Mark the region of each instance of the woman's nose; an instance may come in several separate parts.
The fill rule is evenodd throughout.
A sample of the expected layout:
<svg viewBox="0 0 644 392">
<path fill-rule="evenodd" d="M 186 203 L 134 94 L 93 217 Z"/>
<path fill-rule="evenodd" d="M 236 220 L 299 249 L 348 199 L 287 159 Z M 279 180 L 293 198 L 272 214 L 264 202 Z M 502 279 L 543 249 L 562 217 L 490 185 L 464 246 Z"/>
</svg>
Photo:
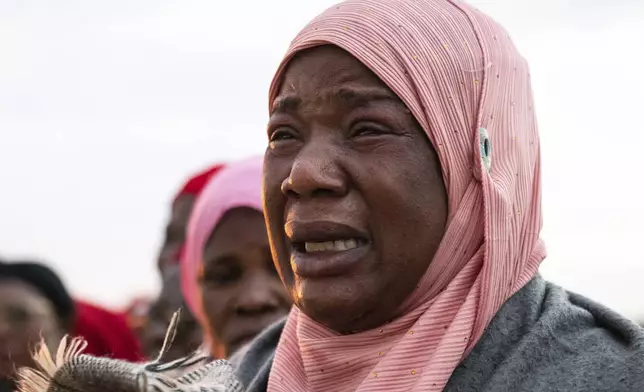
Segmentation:
<svg viewBox="0 0 644 392">
<path fill-rule="evenodd" d="M 284 194 L 292 197 L 303 198 L 321 196 L 341 196 L 345 194 L 347 189 L 345 176 L 336 158 L 338 154 L 337 147 L 325 145 L 311 141 L 308 146 L 303 148 L 293 162 L 289 175 L 282 183 L 281 189 Z"/>
<path fill-rule="evenodd" d="M 236 301 L 235 310 L 238 314 L 247 316 L 251 315 L 269 313 L 274 311 L 279 308 L 280 304 L 279 299 L 274 290 L 269 280 L 267 280 L 272 278 L 259 273 L 258 276 L 251 279 L 248 283 L 243 286 L 247 287 L 242 291 Z"/>
</svg>

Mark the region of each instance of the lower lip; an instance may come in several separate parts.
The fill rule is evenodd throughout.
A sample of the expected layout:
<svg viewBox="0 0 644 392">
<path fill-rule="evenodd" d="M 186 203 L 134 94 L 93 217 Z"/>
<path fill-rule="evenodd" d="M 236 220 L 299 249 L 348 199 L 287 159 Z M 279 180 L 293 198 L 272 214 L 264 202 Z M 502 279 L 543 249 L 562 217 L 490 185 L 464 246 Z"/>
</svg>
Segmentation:
<svg viewBox="0 0 644 392">
<path fill-rule="evenodd" d="M 291 264 L 295 274 L 300 277 L 307 278 L 320 278 L 338 276 L 348 273 L 361 263 L 369 251 L 369 244 L 363 244 L 351 250 L 337 251 L 303 252 L 292 249 L 291 254 Z"/>
</svg>

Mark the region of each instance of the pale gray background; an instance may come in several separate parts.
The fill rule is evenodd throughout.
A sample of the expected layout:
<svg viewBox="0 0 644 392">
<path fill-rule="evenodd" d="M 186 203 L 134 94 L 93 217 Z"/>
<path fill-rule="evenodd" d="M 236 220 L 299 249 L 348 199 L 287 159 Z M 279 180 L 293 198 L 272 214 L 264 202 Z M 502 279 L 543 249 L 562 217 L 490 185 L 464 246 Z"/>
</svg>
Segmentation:
<svg viewBox="0 0 644 392">
<path fill-rule="evenodd" d="M 288 0 L 229 2 L 201 0 L 55 0 L 0 0 L 0 253 L 6 256 L 35 255 L 51 261 L 63 275 L 75 294 L 112 305 L 123 305 L 133 294 L 153 292 L 157 284 L 154 262 L 171 196 L 186 175 L 212 162 L 264 151 L 267 86 L 277 64 L 294 34 L 313 16 L 336 1 L 322 0 Z M 493 0 L 473 2 L 505 25 L 531 64 L 543 145 L 545 236 L 550 253 L 542 271 L 551 279 L 604 302 L 633 317 L 644 313 L 643 283 L 644 201 L 643 177 L 644 131 L 642 126 L 644 79 L 644 2 L 596 0 Z"/>
</svg>

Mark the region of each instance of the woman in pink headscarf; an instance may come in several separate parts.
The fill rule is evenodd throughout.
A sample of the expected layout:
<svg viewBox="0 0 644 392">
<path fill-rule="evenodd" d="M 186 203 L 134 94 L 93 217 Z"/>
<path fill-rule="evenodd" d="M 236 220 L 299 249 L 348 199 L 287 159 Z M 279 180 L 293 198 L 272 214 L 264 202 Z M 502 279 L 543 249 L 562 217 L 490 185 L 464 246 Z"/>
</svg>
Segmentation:
<svg viewBox="0 0 644 392">
<path fill-rule="evenodd" d="M 270 88 L 269 146 L 264 159 L 264 205 L 272 253 L 283 281 L 296 304 L 284 325 L 276 325 L 255 341 L 239 364 L 238 373 L 249 392 L 352 391 L 644 391 L 644 332 L 633 323 L 591 301 L 542 280 L 537 271 L 547 252 L 539 236 L 542 224 L 539 143 L 528 66 L 503 29 L 485 15 L 463 2 L 444 0 L 348 0 L 316 17 L 292 42 Z"/>
<path fill-rule="evenodd" d="M 186 303 L 202 325 L 210 353 L 214 358 L 226 358 L 245 345 L 263 329 L 286 315 L 291 305 L 290 299 L 285 290 L 273 265 L 262 211 L 261 192 L 262 158 L 253 158 L 228 165 L 215 176 L 204 189 L 197 200 L 189 220 L 181 269 L 182 289 Z"/>
</svg>

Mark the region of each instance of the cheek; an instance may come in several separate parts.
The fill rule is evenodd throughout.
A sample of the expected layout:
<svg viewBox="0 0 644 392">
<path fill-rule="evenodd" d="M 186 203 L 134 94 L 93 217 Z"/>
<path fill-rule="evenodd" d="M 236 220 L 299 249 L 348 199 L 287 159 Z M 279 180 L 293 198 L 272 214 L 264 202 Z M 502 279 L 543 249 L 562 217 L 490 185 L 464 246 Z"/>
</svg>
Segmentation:
<svg viewBox="0 0 644 392">
<path fill-rule="evenodd" d="M 25 328 L 16 328 L 11 330 L 10 333 L 13 339 L 11 340 L 20 341 L 20 347 L 26 347 L 23 342 L 25 342 L 29 345 L 35 344 L 39 341 L 41 337 L 45 338 L 49 336 L 50 334 L 48 330 L 44 330 L 40 325 L 31 325 Z"/>
<path fill-rule="evenodd" d="M 294 285 L 294 274 L 290 265 L 289 254 L 283 256 L 279 256 L 285 261 L 279 263 L 276 267 L 280 278 L 278 282 L 280 287 L 275 290 L 280 293 L 280 294 L 285 301 L 290 304 L 293 300 L 294 297 L 291 295 L 290 290 L 292 290 Z"/>
<path fill-rule="evenodd" d="M 269 227 L 273 224 L 276 219 L 283 215 L 285 200 L 285 196 L 281 191 L 281 186 L 283 179 L 281 181 L 279 178 L 274 172 L 269 175 L 264 176 L 262 191 L 263 203 L 264 211 Z M 267 170 L 270 170 L 271 165 L 267 165 Z"/>
<path fill-rule="evenodd" d="M 265 164 L 266 170 L 271 170 L 270 174 L 266 173 L 263 180 L 262 188 L 264 209 L 267 216 L 274 217 L 283 215 L 284 206 L 286 198 L 281 189 L 282 184 L 288 176 L 288 170 L 285 175 L 281 175 L 272 167 L 276 166 L 271 164 Z"/>
<path fill-rule="evenodd" d="M 410 154 L 411 160 L 405 164 L 389 165 L 377 176 L 373 176 L 369 186 L 363 190 L 370 212 L 370 224 L 374 232 L 376 249 L 380 253 L 382 269 L 387 271 L 407 269 L 416 273 L 427 267 L 444 233 L 447 214 L 447 199 L 440 171 L 426 156 L 415 158 Z M 412 170 L 403 170 L 404 167 L 412 167 Z M 417 162 L 415 166 L 409 166 L 413 161 Z"/>
<path fill-rule="evenodd" d="M 276 279 L 281 287 L 285 286 L 290 287 L 293 283 L 293 273 L 290 264 L 290 252 L 284 238 L 283 224 L 283 220 L 278 219 L 273 219 L 269 217 L 268 233 L 272 262 L 280 278 Z"/>
<path fill-rule="evenodd" d="M 39 324 L 35 324 L 31 326 L 27 329 L 27 339 L 29 340 L 31 348 L 35 344 L 40 342 L 42 338 L 49 347 L 57 348 L 64 334 L 61 328 L 56 324 L 52 322 L 46 322 Z"/>
<path fill-rule="evenodd" d="M 225 290 L 218 290 L 210 288 L 202 289 L 203 309 L 208 323 L 207 327 L 217 333 L 221 331 L 222 326 L 226 325 L 227 321 L 229 317 L 229 313 L 226 308 L 226 304 L 228 302 L 228 294 L 223 291 Z"/>
<path fill-rule="evenodd" d="M 289 169 L 284 167 L 285 163 L 280 163 L 281 158 L 272 157 L 268 157 L 268 152 L 264 167 L 265 173 L 263 183 L 263 204 L 265 216 L 267 224 L 267 232 L 269 243 L 271 250 L 272 259 L 280 261 L 276 267 L 282 277 L 286 276 L 284 267 L 288 266 L 288 261 L 284 259 L 287 252 L 284 236 L 285 236 L 284 229 L 285 210 L 287 198 L 282 192 L 281 187 L 284 180 L 288 177 Z"/>
<path fill-rule="evenodd" d="M 282 300 L 282 303 L 285 304 L 287 309 L 292 305 L 293 300 L 287 288 L 282 282 L 280 279 L 279 283 L 278 281 L 279 285 L 275 291 L 278 292 Z"/>
</svg>

